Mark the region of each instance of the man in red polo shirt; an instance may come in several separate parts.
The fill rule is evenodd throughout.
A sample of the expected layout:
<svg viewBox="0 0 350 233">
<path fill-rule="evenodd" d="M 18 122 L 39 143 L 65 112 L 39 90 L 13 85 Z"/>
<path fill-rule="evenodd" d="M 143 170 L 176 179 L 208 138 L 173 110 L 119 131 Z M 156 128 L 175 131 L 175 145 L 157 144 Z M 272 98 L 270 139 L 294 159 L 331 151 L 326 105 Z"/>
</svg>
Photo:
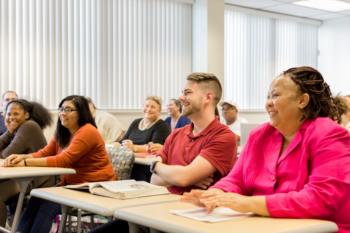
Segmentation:
<svg viewBox="0 0 350 233">
<path fill-rule="evenodd" d="M 188 191 L 193 187 L 205 189 L 212 184 L 228 173 L 232 167 L 236 159 L 236 142 L 235 137 L 231 130 L 217 119 L 215 115 L 215 109 L 221 98 L 222 90 L 220 82 L 213 74 L 201 73 L 193 73 L 188 76 L 186 85 L 180 98 L 183 106 L 183 114 L 191 119 L 192 123 L 181 128 L 174 130 L 167 138 L 160 155 L 163 161 L 152 163 L 151 168 L 152 176 L 150 182 L 159 185 L 167 186 L 170 192 L 178 194 Z M 99 227 L 89 233 L 122 232 L 128 232 L 128 223 L 120 220 L 116 220 Z"/>
<path fill-rule="evenodd" d="M 194 186 L 205 189 L 214 182 L 215 182 L 228 173 L 232 167 L 236 159 L 236 143 L 235 136 L 229 128 L 221 123 L 215 116 L 215 109 L 221 98 L 222 92 L 221 84 L 215 75 L 207 73 L 192 73 L 187 78 L 187 82 L 180 98 L 183 108 L 183 114 L 190 119 L 193 123 L 181 128 L 177 129 L 169 135 L 160 154 L 161 162 L 154 162 L 151 166 L 152 177 L 150 182 L 159 185 L 167 186 L 170 192 L 178 194 L 191 190 Z"/>
</svg>

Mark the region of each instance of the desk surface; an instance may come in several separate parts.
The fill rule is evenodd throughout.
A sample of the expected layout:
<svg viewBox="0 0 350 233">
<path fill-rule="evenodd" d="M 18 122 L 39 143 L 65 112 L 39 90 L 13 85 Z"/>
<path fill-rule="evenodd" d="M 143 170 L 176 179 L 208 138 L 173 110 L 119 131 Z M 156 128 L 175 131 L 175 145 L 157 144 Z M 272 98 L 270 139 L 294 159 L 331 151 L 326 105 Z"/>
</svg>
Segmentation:
<svg viewBox="0 0 350 233">
<path fill-rule="evenodd" d="M 144 197 L 122 200 L 99 196 L 97 195 L 93 195 L 87 192 L 80 191 L 68 189 L 61 187 L 54 187 L 50 188 L 33 189 L 30 194 L 37 197 L 55 202 L 66 206 L 78 208 L 91 212 L 105 216 L 113 216 L 114 213 L 121 208 L 144 205 L 145 204 L 159 203 L 173 201 L 177 201 L 180 199 L 180 195 L 169 194 Z"/>
<path fill-rule="evenodd" d="M 167 203 L 163 203 L 126 208 L 116 212 L 114 216 L 121 219 L 141 225 L 166 232 L 187 233 L 233 233 L 288 233 L 312 233 L 333 232 L 337 231 L 337 227 L 335 223 L 321 220 L 301 219 L 284 219 L 257 217 L 238 217 L 228 221 L 212 223 L 201 222 L 183 217 L 174 215 L 169 213 L 169 210 L 191 208 L 195 207 L 190 203 L 178 202 L 169 202 Z"/>
<path fill-rule="evenodd" d="M 75 174 L 75 170 L 73 169 L 68 168 L 48 167 L 1 167 L 3 160 L 0 160 L 0 179 L 21 178 L 34 177 L 41 176 L 54 175 L 71 174 Z"/>
</svg>

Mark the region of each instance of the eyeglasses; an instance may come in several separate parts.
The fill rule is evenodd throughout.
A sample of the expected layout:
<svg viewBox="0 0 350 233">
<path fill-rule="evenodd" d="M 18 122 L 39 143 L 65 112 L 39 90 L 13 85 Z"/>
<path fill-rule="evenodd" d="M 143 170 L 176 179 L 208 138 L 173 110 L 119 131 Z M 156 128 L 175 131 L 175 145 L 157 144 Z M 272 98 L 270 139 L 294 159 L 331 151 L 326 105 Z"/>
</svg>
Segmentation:
<svg viewBox="0 0 350 233">
<path fill-rule="evenodd" d="M 62 112 L 66 113 L 70 113 L 74 111 L 78 111 L 75 109 L 73 109 L 69 107 L 65 107 L 64 109 L 64 107 L 60 107 L 59 109 L 58 107 L 58 110 L 61 114 Z"/>
</svg>

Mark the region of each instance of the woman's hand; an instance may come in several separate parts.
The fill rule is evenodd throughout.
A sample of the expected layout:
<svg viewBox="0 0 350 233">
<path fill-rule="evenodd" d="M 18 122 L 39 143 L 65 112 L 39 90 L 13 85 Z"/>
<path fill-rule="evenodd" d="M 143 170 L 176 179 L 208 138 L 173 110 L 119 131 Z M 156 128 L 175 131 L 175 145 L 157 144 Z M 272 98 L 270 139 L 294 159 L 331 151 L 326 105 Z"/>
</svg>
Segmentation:
<svg viewBox="0 0 350 233">
<path fill-rule="evenodd" d="M 6 167 L 23 166 L 25 166 L 24 159 L 32 157 L 30 155 L 26 154 L 12 154 L 4 160 L 3 166 Z"/>
<path fill-rule="evenodd" d="M 213 189 L 206 190 L 202 190 L 194 189 L 189 192 L 185 192 L 182 197 L 181 200 L 184 201 L 189 202 L 201 207 L 205 206 L 201 201 L 202 198 L 205 197 L 209 197 L 217 193 L 223 193 L 223 191 L 222 190 L 213 188 Z"/>
<path fill-rule="evenodd" d="M 212 211 L 214 208 L 219 207 L 227 207 L 240 212 L 244 213 L 248 212 L 252 212 L 251 205 L 251 203 L 249 199 L 251 197 L 241 195 L 236 193 L 229 193 L 224 192 L 220 193 L 213 193 L 209 195 L 206 194 L 201 196 L 200 200 L 199 200 L 202 205 L 209 211 Z"/>
<path fill-rule="evenodd" d="M 122 146 L 125 146 L 123 147 L 130 149 L 128 150 L 134 151 L 134 145 L 132 141 L 132 140 L 127 139 L 122 141 Z"/>
<path fill-rule="evenodd" d="M 155 153 L 159 152 L 163 147 L 163 146 L 162 144 L 149 142 L 148 145 L 148 152 Z"/>
</svg>

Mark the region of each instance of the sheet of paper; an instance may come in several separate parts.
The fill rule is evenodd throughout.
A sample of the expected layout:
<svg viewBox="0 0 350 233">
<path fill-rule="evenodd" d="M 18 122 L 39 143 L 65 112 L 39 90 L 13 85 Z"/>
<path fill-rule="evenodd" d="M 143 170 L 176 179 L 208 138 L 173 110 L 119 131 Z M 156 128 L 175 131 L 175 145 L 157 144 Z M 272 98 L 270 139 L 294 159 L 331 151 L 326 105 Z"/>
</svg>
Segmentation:
<svg viewBox="0 0 350 233">
<path fill-rule="evenodd" d="M 249 216 L 253 214 L 251 213 L 243 213 L 235 211 L 229 208 L 223 207 L 219 207 L 214 209 L 212 212 L 208 213 L 206 209 L 202 208 L 198 207 L 200 208 L 185 209 L 177 210 L 171 210 L 170 213 L 181 216 L 193 219 L 198 221 L 213 222 L 217 222 L 226 221 L 234 218 L 240 216 Z"/>
</svg>

